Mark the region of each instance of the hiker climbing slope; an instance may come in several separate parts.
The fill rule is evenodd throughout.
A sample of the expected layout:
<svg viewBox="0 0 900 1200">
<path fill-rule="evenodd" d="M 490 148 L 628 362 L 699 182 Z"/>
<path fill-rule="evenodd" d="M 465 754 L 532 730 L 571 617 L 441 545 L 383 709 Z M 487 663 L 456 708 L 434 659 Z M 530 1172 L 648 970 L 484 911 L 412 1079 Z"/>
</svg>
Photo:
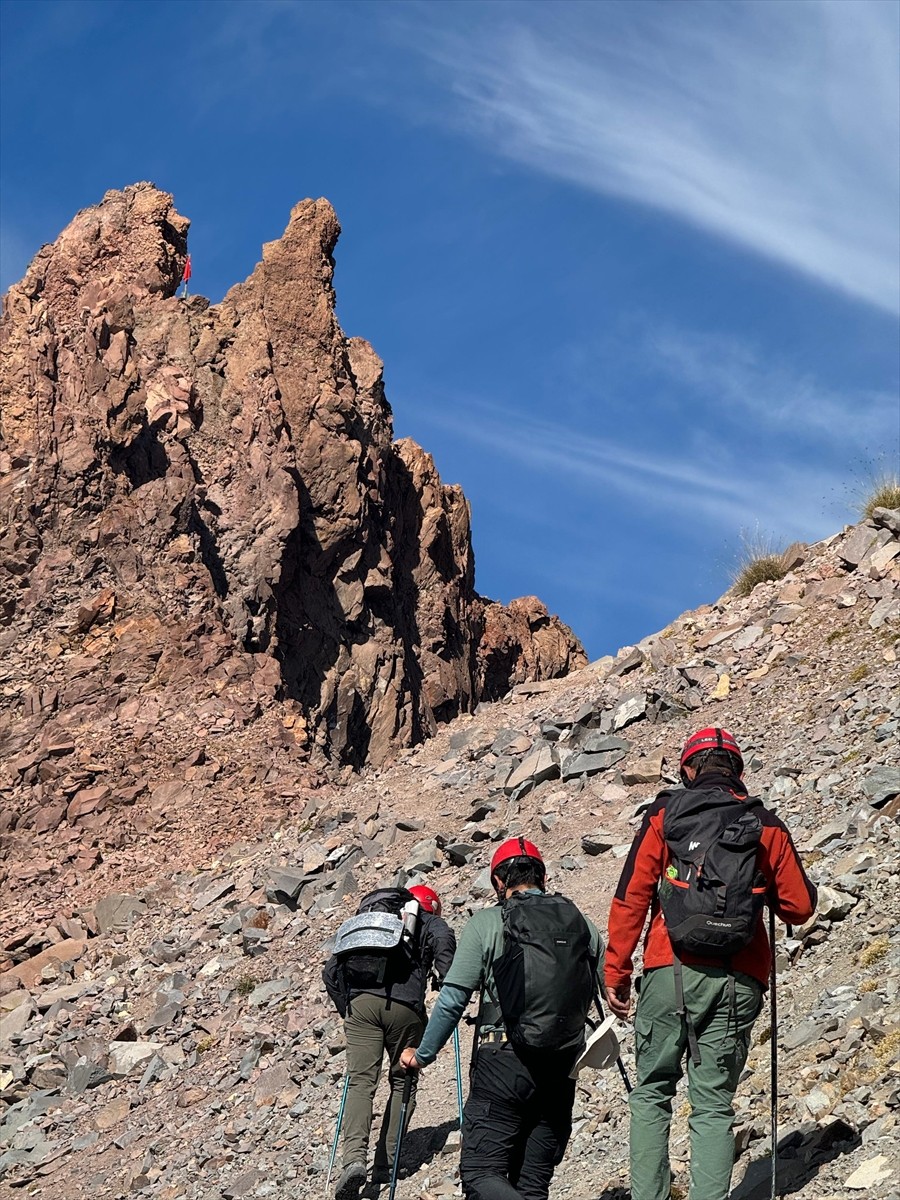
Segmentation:
<svg viewBox="0 0 900 1200">
<path fill-rule="evenodd" d="M 464 1108 L 461 1179 L 468 1200 L 546 1200 L 555 1166 L 561 1161 L 570 1135 L 575 1083 L 569 1074 L 584 1045 L 585 1019 L 597 987 L 602 942 L 596 929 L 567 898 L 545 893 L 545 867 L 538 847 L 521 837 L 503 842 L 494 853 L 489 871 L 500 904 L 474 913 L 461 934 L 459 946 L 419 1047 L 404 1051 L 400 1061 L 414 1071 L 427 1066 L 450 1037 L 476 988 L 482 991 L 469 1095 Z"/>
<path fill-rule="evenodd" d="M 734 1160 L 733 1099 L 747 1056 L 752 1026 L 759 1012 L 769 975 L 772 954 L 761 910 L 766 902 L 785 923 L 800 923 L 811 917 L 817 900 L 785 825 L 742 785 L 743 758 L 734 737 L 724 729 L 708 728 L 691 735 L 681 751 L 680 770 L 683 787 L 661 792 L 646 813 L 626 860 L 610 910 L 605 976 L 607 998 L 613 1011 L 624 1019 L 629 1012 L 633 956 L 649 913 L 635 1021 L 637 1080 L 630 1097 L 631 1200 L 670 1200 L 671 1180 L 668 1143 L 673 1097 L 687 1056 L 691 1161 L 690 1200 L 727 1200 Z"/>
<path fill-rule="evenodd" d="M 431 888 L 421 885 L 410 889 L 380 888 L 363 898 L 356 917 L 346 921 L 337 934 L 334 953 L 322 971 L 326 990 L 344 1020 L 348 1079 L 343 1121 L 343 1171 L 337 1186 L 337 1200 L 355 1200 L 367 1178 L 366 1164 L 374 1101 L 385 1051 L 390 1063 L 390 1099 L 375 1154 L 372 1182 L 388 1182 L 398 1135 L 402 1089 L 406 1072 L 399 1062 L 402 1050 L 419 1042 L 424 1028 L 426 984 L 431 973 L 440 981 L 450 966 L 456 946 L 454 933 L 441 917 L 441 900 Z M 393 923 L 397 924 L 397 937 L 393 945 L 388 944 Z M 367 931 L 366 913 L 376 917 Z M 411 1117 L 414 1103 L 411 1099 L 406 1118 Z"/>
</svg>

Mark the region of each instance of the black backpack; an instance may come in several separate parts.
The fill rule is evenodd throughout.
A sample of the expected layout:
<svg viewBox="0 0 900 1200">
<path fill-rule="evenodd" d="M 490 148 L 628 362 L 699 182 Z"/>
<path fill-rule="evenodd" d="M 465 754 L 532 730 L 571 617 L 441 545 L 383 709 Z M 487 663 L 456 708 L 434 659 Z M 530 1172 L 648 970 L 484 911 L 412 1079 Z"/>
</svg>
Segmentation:
<svg viewBox="0 0 900 1200">
<path fill-rule="evenodd" d="M 405 888 L 380 888 L 362 898 L 355 916 L 343 922 L 336 935 L 334 952 L 339 961 L 344 993 L 348 1009 L 350 993 L 383 988 L 388 998 L 393 984 L 408 980 L 417 962 L 417 941 L 408 921 L 404 925 L 404 906 L 411 902 L 415 905 L 415 897 Z"/>
<path fill-rule="evenodd" d="M 659 898 L 669 938 L 676 955 L 687 953 L 705 958 L 726 960 L 752 940 L 765 900 L 766 880 L 757 867 L 757 855 L 763 827 L 758 811 L 763 806 L 758 798 L 737 799 L 723 788 L 696 788 L 673 792 L 667 802 L 663 823 L 663 835 L 670 854 L 670 863 L 659 883 Z"/>
<path fill-rule="evenodd" d="M 508 1037 L 516 1047 L 533 1050 L 577 1049 L 582 1045 L 588 1012 L 596 991 L 597 960 L 591 953 L 591 934 L 585 918 L 575 904 L 559 894 L 517 892 L 503 902 L 504 951 L 492 964 L 494 987 Z"/>
</svg>

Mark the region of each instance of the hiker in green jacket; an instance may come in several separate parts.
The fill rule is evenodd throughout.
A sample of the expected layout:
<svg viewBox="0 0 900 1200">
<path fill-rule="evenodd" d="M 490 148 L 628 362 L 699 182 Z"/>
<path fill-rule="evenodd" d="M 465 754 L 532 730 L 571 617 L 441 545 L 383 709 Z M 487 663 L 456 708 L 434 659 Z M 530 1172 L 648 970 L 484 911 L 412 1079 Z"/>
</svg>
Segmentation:
<svg viewBox="0 0 900 1200">
<path fill-rule="evenodd" d="M 404 1050 L 399 1061 L 408 1069 L 418 1070 L 430 1064 L 451 1035 L 476 988 L 481 991 L 474 1066 L 463 1120 L 464 1134 L 460 1168 L 464 1192 L 468 1200 L 546 1200 L 555 1166 L 561 1161 L 570 1135 L 576 1082 L 569 1075 L 583 1047 L 586 1011 L 598 986 L 602 943 L 598 931 L 569 900 L 545 894 L 545 867 L 539 848 L 523 838 L 512 838 L 500 845 L 491 861 L 491 879 L 500 904 L 475 913 L 462 931 L 458 948 L 419 1046 Z M 569 961 L 550 958 L 551 975 L 545 986 L 542 1010 L 558 1028 L 563 1042 L 550 1049 L 521 1044 L 529 1029 L 536 1031 L 526 1007 L 517 1021 L 504 1018 L 512 973 L 508 972 L 510 941 L 522 920 L 540 920 L 543 912 L 559 925 L 560 938 L 536 938 L 546 944 L 558 943 L 561 956 L 570 950 Z M 529 964 L 527 946 L 524 971 L 537 980 Z M 545 1046 L 557 1040 L 551 1032 Z"/>
</svg>

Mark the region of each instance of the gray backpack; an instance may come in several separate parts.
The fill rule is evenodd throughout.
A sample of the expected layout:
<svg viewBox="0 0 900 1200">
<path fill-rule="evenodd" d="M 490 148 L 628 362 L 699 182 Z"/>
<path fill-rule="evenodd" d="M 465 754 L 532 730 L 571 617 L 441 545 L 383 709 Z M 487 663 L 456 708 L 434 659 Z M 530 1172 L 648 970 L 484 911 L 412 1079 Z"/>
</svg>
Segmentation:
<svg viewBox="0 0 900 1200">
<path fill-rule="evenodd" d="M 339 962 L 344 993 L 349 1010 L 351 993 L 383 988 L 389 998 L 392 983 L 408 978 L 415 961 L 415 918 L 418 906 L 414 896 L 404 888 L 385 888 L 376 890 L 364 897 L 356 914 L 342 923 L 336 935 L 334 953 Z"/>
</svg>

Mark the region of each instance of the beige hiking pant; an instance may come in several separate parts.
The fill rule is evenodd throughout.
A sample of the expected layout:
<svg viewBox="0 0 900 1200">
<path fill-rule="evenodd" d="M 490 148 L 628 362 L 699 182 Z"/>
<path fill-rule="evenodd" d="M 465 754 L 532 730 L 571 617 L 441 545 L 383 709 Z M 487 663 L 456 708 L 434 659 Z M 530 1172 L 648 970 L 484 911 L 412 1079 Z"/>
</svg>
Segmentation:
<svg viewBox="0 0 900 1200">
<path fill-rule="evenodd" d="M 381 1073 L 384 1054 L 388 1055 L 390 1070 L 390 1098 L 375 1154 L 375 1167 L 384 1169 L 393 1162 L 399 1126 L 402 1090 L 406 1074 L 399 1061 L 402 1050 L 419 1044 L 424 1028 L 423 1020 L 413 1009 L 395 1000 L 389 1002 L 382 996 L 360 994 L 352 999 L 351 1010 L 345 1018 L 347 1069 L 350 1078 L 344 1116 L 343 1141 L 343 1163 L 345 1167 L 356 1162 L 366 1163 L 373 1112 L 373 1101 Z M 415 1090 L 413 1090 L 407 1114 L 407 1126 L 415 1106 Z"/>
</svg>

